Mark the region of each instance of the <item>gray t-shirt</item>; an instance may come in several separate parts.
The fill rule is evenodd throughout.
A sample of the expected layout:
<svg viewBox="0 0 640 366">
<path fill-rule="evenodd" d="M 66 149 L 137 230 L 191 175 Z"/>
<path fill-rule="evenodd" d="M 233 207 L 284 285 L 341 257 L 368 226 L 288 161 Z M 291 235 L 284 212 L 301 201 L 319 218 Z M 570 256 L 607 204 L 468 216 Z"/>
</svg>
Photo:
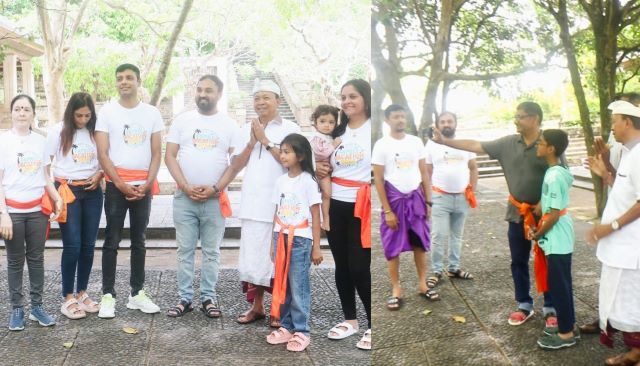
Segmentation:
<svg viewBox="0 0 640 366">
<path fill-rule="evenodd" d="M 541 192 L 543 179 L 548 166 L 545 160 L 536 156 L 537 144 L 539 139 L 529 146 L 526 145 L 521 135 L 510 135 L 491 141 L 481 142 L 482 147 L 492 159 L 497 159 L 501 165 L 504 172 L 510 194 L 519 202 L 525 202 L 534 205 L 538 203 L 541 197 Z M 505 220 L 516 223 L 520 223 L 522 219 L 518 212 L 517 208 L 508 202 Z"/>
</svg>

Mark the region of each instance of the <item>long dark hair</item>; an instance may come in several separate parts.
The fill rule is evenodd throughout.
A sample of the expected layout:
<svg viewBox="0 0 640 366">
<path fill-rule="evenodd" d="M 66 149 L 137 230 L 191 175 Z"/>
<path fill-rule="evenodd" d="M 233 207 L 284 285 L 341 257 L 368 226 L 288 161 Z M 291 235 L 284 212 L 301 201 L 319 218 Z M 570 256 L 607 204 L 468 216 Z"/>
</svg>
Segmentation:
<svg viewBox="0 0 640 366">
<path fill-rule="evenodd" d="M 346 86 L 350 85 L 354 87 L 364 100 L 365 113 L 367 118 L 371 118 L 371 88 L 370 84 L 366 81 L 362 79 L 353 79 L 348 81 L 342 86 L 341 90 L 343 90 Z M 344 134 L 349 120 L 348 116 L 341 109 L 340 116 L 340 120 L 338 126 L 334 130 L 332 136 L 334 139 Z"/>
<path fill-rule="evenodd" d="M 300 159 L 300 165 L 303 172 L 309 173 L 314 181 L 318 184 L 318 181 L 314 171 L 312 159 L 313 159 L 313 155 L 311 146 L 307 138 L 300 134 L 294 133 L 288 135 L 284 138 L 280 144 L 281 148 L 285 144 L 290 146 L 295 153 L 297 158 Z"/>
<path fill-rule="evenodd" d="M 72 95 L 65 110 L 63 120 L 63 127 L 60 133 L 61 142 L 60 143 L 60 149 L 63 155 L 63 156 L 67 155 L 72 146 L 72 141 L 77 129 L 75 122 L 75 118 L 74 114 L 79 108 L 88 107 L 91 113 L 91 117 L 87 123 L 86 127 L 89 132 L 92 139 L 93 139 L 97 117 L 93 100 L 89 94 L 82 92 L 77 92 Z"/>
</svg>

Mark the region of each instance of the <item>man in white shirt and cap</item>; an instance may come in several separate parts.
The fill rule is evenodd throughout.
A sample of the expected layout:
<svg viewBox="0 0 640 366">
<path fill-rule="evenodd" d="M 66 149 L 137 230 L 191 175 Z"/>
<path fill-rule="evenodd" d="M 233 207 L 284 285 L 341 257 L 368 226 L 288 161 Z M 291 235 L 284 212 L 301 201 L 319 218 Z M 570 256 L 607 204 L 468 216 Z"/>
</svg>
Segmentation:
<svg viewBox="0 0 640 366">
<path fill-rule="evenodd" d="M 599 311 L 600 327 L 603 332 L 602 340 L 609 346 L 613 345 L 613 332 L 622 331 L 624 343 L 630 348 L 629 352 L 607 359 L 605 363 L 610 365 L 635 364 L 640 362 L 640 222 L 640 167 L 640 109 L 627 101 L 615 101 L 609 107 L 612 111 L 611 131 L 617 141 L 622 143 L 621 159 L 615 176 L 608 172 L 601 156 L 591 162 L 591 169 L 597 174 L 602 176 L 612 186 L 600 224 L 594 226 L 587 234 L 587 241 L 593 244 L 598 243 L 597 255 L 602 264 L 599 295 Z"/>
<path fill-rule="evenodd" d="M 265 288 L 270 290 L 273 271 L 273 265 L 270 255 L 270 246 L 272 241 L 273 219 L 276 206 L 270 201 L 277 178 L 287 171 L 282 167 L 279 157 L 280 152 L 279 144 L 288 134 L 301 132 L 300 127 L 294 122 L 281 118 L 278 112 L 278 107 L 281 102 L 279 85 L 270 80 L 256 80 L 253 92 L 254 109 L 259 117 L 242 126 L 239 138 L 235 141 L 231 164 L 213 188 L 222 192 L 239 171 L 245 168 L 242 185 L 240 215 L 241 223 L 241 239 L 238 268 L 240 280 L 247 293 L 247 299 L 252 305 L 251 309 L 240 315 L 237 320 L 240 324 L 247 324 L 266 317 L 263 302 Z M 271 319 L 271 326 L 275 327 L 279 326 L 278 319 Z"/>
</svg>

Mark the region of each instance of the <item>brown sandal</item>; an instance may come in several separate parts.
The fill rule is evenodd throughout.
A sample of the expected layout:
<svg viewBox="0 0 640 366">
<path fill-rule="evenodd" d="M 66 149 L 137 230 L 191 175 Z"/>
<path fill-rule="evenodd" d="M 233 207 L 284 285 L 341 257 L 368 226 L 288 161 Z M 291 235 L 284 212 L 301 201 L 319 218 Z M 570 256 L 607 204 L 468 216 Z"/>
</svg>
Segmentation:
<svg viewBox="0 0 640 366">
<path fill-rule="evenodd" d="M 263 313 L 257 313 L 250 310 L 240 315 L 236 320 L 239 324 L 249 324 L 254 322 L 265 318 L 265 314 Z"/>
<path fill-rule="evenodd" d="M 637 364 L 640 360 L 635 360 L 629 357 L 627 352 L 623 354 L 620 354 L 616 356 L 608 358 L 605 361 L 605 365 L 616 366 L 633 366 Z"/>
</svg>

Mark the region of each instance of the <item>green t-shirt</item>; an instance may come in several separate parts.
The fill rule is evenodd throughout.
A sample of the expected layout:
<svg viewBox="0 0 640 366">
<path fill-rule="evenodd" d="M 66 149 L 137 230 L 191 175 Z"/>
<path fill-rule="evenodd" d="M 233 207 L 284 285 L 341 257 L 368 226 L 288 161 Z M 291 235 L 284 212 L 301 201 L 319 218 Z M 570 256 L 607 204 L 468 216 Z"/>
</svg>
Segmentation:
<svg viewBox="0 0 640 366">
<path fill-rule="evenodd" d="M 558 165 L 548 168 L 543 179 L 541 198 L 541 207 L 543 215 L 552 209 L 562 210 L 568 207 L 569 201 L 569 191 L 572 185 L 573 178 L 568 169 Z M 540 246 L 544 251 L 546 255 L 553 254 L 568 254 L 573 252 L 575 236 L 571 217 L 567 214 L 558 217 L 560 218 L 555 224 L 538 242 Z"/>
</svg>

